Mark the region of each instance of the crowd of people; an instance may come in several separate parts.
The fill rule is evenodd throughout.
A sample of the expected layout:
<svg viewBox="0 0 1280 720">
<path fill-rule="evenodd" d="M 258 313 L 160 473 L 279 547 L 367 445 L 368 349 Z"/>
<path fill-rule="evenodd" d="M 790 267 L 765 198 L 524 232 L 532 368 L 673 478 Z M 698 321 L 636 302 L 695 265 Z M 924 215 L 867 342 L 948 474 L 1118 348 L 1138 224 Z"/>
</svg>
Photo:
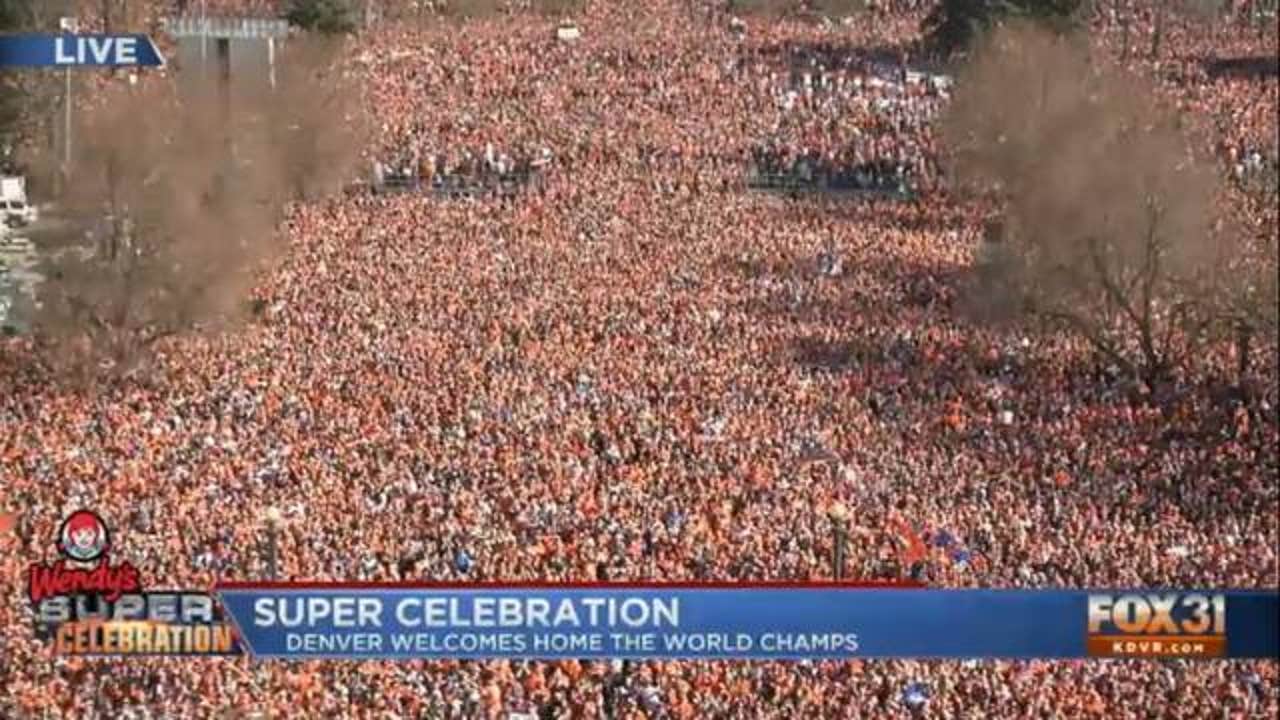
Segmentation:
<svg viewBox="0 0 1280 720">
<path fill-rule="evenodd" d="M 770 147 L 755 150 L 750 171 L 749 186 L 767 189 L 796 190 L 810 190 L 832 192 L 852 191 L 858 192 L 893 193 L 906 196 L 914 189 L 912 179 L 903 166 L 889 161 L 873 161 L 850 166 L 838 165 L 810 151 L 797 157 L 790 157 Z"/>
<path fill-rule="evenodd" d="M 357 194 L 291 206 L 282 227 L 289 253 L 263 272 L 254 296 L 263 312 L 243 329 L 163 340 L 149 372 L 85 388 L 63 385 L 31 359 L 29 337 L 0 340 L 0 501 L 12 520 L 0 537 L 0 568 L 15 580 L 30 562 L 51 557 L 56 526 L 72 508 L 96 508 L 113 527 L 114 554 L 141 567 L 146 585 L 204 588 L 217 579 L 266 577 L 268 510 L 279 510 L 278 575 L 317 580 L 812 580 L 832 577 L 833 506 L 849 508 L 848 577 L 916 579 L 944 587 L 1277 586 L 1277 397 L 1274 347 L 1260 353 L 1248 379 L 1235 378 L 1229 348 L 1210 348 L 1170 396 L 1155 397 L 1106 371 L 1078 337 L 975 324 L 960 312 L 956 278 L 976 249 L 983 215 L 942 188 L 929 118 L 946 103 L 938 84 L 904 81 L 925 7 L 877 11 L 836 27 L 751 17 L 742 28 L 674 2 L 589 4 L 576 41 L 557 41 L 546 18 L 514 14 L 458 25 L 374 24 L 358 45 L 386 50 L 354 59 L 378 122 L 378 153 L 390 148 L 552 148 L 539 190 L 510 201 L 446 202 L 429 194 Z M 58 658 L 35 639 L 23 585 L 11 582 L 0 606 L 0 716 L 90 718 L 248 717 L 479 718 L 1274 717 L 1280 709 L 1276 662 L 861 661 L 780 663 L 372 662 L 127 661 Z M 1213 132 L 1217 148 L 1274 147 L 1277 78 L 1219 79 L 1201 71 L 1202 52 L 1277 54 L 1276 40 L 1230 24 L 1171 24 L 1160 56 L 1128 60 Z M 895 160 L 926 178 L 914 203 L 744 192 L 751 149 L 766 144 Z M 777 50 L 828 45 L 890 49 L 907 89 L 872 93 L 856 62 L 829 83 L 851 91 L 798 91 Z M 1276 209 L 1232 192 L 1222 200 L 1260 233 L 1276 233 Z M 1092 36 L 1113 51 L 1119 32 L 1101 15 Z M 1208 393 L 1214 382 L 1247 392 Z"/>
<path fill-rule="evenodd" d="M 919 184 L 933 189 L 939 176 L 932 122 L 947 95 L 950 77 L 908 69 L 906 52 L 896 54 L 877 48 L 843 47 L 830 42 L 811 44 L 755 47 L 741 54 L 737 67 L 749 87 L 758 90 L 757 107 L 767 107 L 769 95 L 779 109 L 765 143 L 751 150 L 756 171 L 765 176 L 780 176 L 795 183 L 826 188 L 902 192 Z"/>
<path fill-rule="evenodd" d="M 511 152 L 496 149 L 491 143 L 482 150 L 463 149 L 458 153 L 425 151 L 417 147 L 397 153 L 391 162 L 373 161 L 372 187 L 375 192 L 387 190 L 427 190 L 446 197 L 488 195 L 513 195 L 538 182 L 544 169 L 554 160 L 551 150 L 545 147 L 539 152 L 521 149 Z"/>
</svg>

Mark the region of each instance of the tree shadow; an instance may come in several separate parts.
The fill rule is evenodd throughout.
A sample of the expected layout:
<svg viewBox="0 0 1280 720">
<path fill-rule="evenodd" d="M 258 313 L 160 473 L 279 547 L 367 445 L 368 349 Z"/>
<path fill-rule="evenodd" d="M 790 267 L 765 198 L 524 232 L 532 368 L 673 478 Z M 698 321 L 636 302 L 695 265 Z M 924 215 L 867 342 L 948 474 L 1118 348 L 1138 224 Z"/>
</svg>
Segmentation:
<svg viewBox="0 0 1280 720">
<path fill-rule="evenodd" d="M 862 202 L 841 202 L 823 198 L 816 198 L 807 201 L 841 222 L 855 223 L 875 228 L 889 228 L 897 231 L 934 233 L 939 234 L 952 233 L 959 237 L 971 227 L 976 216 L 973 211 L 960 208 L 946 198 L 935 194 L 926 204 L 923 198 L 906 199 L 865 197 Z"/>
<path fill-rule="evenodd" d="M 749 310 L 790 338 L 770 361 L 798 367 L 818 378 L 830 377 L 848 398 L 863 405 L 883 431 L 932 446 L 935 450 L 983 457 L 994 467 L 1019 468 L 1029 488 L 1061 467 L 1075 480 L 1052 491 L 1058 502 L 1097 501 L 1153 519 L 1173 507 L 1199 523 L 1212 524 L 1261 512 L 1262 503 L 1239 501 L 1251 472 L 1245 465 L 1223 466 L 1218 449 L 1247 441 L 1251 447 L 1274 430 L 1276 417 L 1254 417 L 1251 439 L 1235 437 L 1236 408 L 1244 407 L 1231 387 L 1185 386 L 1175 396 L 1155 397 L 1110 371 L 1101 357 L 1088 352 L 1061 354 L 1061 337 L 1054 331 L 1022 322 L 1012 310 L 994 318 L 983 316 L 973 268 L 890 257 L 856 264 L 856 278 L 814 278 L 796 261 L 752 268 L 759 277 L 781 269 L 779 284 L 834 283 L 838 289 L 813 298 L 775 290 L 748 302 Z M 1131 507 L 1132 484 L 1110 482 L 1114 478 L 1132 478 L 1147 498 L 1137 510 Z M 946 417 L 953 402 L 963 406 L 967 421 L 951 426 Z M 1209 487 L 1184 487 L 1183 474 L 1212 479 Z M 938 341 L 939 329 L 958 342 L 952 347 Z M 1108 458 L 1101 468 L 1091 465 L 1099 451 Z M 1149 448 L 1141 457 L 1130 453 L 1137 445 Z M 1077 451 L 1080 440 L 1089 444 L 1089 454 Z M 1063 435 L 1063 422 L 1076 429 Z"/>
<path fill-rule="evenodd" d="M 793 353 L 796 362 L 807 369 L 821 371 L 841 371 L 855 367 L 866 360 L 866 354 L 871 348 L 865 344 L 852 341 L 834 341 L 818 336 L 801 336 L 793 342 Z"/>
<path fill-rule="evenodd" d="M 1217 58 L 1209 57 L 1201 59 L 1201 63 L 1209 76 L 1216 79 L 1226 77 L 1231 78 L 1262 79 L 1280 77 L 1280 57 L 1274 56 L 1243 56 L 1228 58 Z"/>
</svg>

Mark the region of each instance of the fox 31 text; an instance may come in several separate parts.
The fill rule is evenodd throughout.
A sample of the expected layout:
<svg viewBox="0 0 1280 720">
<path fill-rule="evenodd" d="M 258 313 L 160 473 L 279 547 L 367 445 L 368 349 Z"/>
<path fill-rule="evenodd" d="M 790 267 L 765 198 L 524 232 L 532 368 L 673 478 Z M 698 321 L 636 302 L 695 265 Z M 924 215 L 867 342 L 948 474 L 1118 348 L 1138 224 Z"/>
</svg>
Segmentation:
<svg viewBox="0 0 1280 720">
<path fill-rule="evenodd" d="M 1181 593 L 1131 593 L 1127 594 L 1089 594 L 1088 599 L 1087 651 L 1091 657 L 1224 657 L 1226 647 L 1226 602 L 1223 594 Z"/>
</svg>

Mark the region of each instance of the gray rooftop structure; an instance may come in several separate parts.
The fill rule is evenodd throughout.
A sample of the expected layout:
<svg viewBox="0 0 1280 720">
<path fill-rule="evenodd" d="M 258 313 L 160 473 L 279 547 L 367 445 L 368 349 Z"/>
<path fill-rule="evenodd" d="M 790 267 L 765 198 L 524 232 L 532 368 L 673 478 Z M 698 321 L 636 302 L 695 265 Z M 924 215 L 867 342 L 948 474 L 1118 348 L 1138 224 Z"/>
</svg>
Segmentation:
<svg viewBox="0 0 1280 720">
<path fill-rule="evenodd" d="M 289 24 L 285 19 L 228 17 L 209 17 L 190 16 L 165 18 L 163 24 L 166 33 L 176 38 L 188 38 L 203 37 L 245 40 L 256 40 L 287 37 L 289 33 Z"/>
</svg>

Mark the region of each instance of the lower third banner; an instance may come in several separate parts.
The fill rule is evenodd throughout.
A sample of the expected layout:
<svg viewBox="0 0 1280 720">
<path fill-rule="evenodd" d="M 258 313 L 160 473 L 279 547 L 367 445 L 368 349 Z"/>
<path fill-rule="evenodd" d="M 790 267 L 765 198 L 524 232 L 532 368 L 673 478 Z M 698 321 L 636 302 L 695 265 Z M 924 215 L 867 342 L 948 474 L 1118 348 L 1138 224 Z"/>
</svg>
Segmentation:
<svg viewBox="0 0 1280 720">
<path fill-rule="evenodd" d="M 952 590 L 834 586 L 789 586 L 603 585 L 597 586 L 299 585 L 246 583 L 225 585 L 216 590 L 249 652 L 262 658 L 660 659 L 997 658 L 1170 657 L 1201 658 L 1275 658 L 1280 652 L 1280 598 L 1275 591 L 1065 590 Z"/>
</svg>

